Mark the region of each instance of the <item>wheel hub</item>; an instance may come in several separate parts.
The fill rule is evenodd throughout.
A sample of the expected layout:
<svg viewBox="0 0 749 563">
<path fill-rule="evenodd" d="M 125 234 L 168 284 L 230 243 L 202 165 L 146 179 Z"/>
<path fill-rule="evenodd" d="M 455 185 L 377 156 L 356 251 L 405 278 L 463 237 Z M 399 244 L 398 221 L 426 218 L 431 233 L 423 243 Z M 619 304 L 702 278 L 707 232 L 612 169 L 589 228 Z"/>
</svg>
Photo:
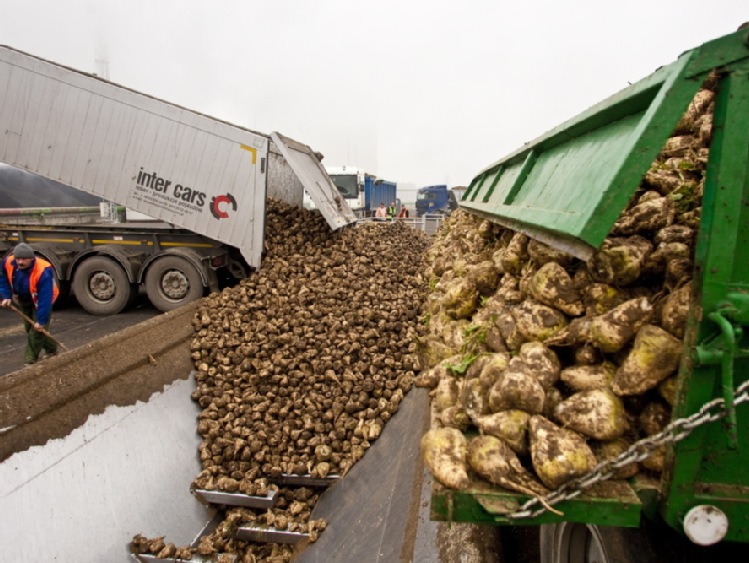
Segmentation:
<svg viewBox="0 0 749 563">
<path fill-rule="evenodd" d="M 89 281 L 89 287 L 93 296 L 97 299 L 103 301 L 107 301 L 112 299 L 116 292 L 116 285 L 112 277 L 107 272 L 97 272 L 92 275 Z"/>
<path fill-rule="evenodd" d="M 161 287 L 165 295 L 170 299 L 179 300 L 184 298 L 188 294 L 189 288 L 189 282 L 186 276 L 181 271 L 173 270 L 165 273 L 162 279 Z"/>
</svg>

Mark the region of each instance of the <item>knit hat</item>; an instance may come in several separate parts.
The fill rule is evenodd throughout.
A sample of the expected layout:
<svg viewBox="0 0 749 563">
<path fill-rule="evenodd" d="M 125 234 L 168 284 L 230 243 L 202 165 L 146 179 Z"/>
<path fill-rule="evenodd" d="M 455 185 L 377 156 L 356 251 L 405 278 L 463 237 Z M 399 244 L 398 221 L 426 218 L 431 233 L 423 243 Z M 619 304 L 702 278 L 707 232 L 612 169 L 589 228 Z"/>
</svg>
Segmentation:
<svg viewBox="0 0 749 563">
<path fill-rule="evenodd" d="M 25 243 L 20 243 L 13 249 L 13 254 L 14 258 L 34 258 L 35 256 L 33 249 L 29 245 Z"/>
</svg>

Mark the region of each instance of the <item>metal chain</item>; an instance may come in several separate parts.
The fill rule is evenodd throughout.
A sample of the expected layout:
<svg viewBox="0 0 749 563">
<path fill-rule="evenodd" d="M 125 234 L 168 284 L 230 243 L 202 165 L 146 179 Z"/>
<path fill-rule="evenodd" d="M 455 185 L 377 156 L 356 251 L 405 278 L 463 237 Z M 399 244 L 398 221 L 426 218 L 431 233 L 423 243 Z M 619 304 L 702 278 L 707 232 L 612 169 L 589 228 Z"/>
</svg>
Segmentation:
<svg viewBox="0 0 749 563">
<path fill-rule="evenodd" d="M 672 421 L 660 432 L 636 442 L 620 455 L 600 463 L 591 471 L 585 475 L 567 482 L 554 491 L 542 497 L 528 500 L 516 511 L 505 516 L 512 519 L 531 518 L 544 513 L 551 507 L 560 502 L 577 497 L 586 489 L 597 483 L 613 478 L 617 470 L 630 464 L 644 460 L 662 446 L 676 443 L 684 439 L 697 427 L 723 418 L 728 414 L 724 407 L 724 398 L 717 398 L 705 404 L 696 412 L 690 416 Z M 738 387 L 734 394 L 734 406 L 749 401 L 749 379 Z M 534 509 L 537 504 L 542 506 Z"/>
</svg>

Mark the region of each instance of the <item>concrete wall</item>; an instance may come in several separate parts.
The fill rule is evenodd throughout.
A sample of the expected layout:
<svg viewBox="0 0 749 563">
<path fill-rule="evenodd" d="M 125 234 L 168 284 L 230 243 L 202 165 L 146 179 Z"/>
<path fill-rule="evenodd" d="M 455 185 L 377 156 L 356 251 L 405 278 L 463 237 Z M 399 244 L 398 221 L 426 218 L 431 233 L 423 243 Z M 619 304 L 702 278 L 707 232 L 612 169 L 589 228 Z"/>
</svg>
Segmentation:
<svg viewBox="0 0 749 563">
<path fill-rule="evenodd" d="M 127 547 L 134 535 L 141 533 L 148 537 L 167 536 L 166 540 L 181 545 L 189 545 L 214 514 L 211 510 L 197 501 L 189 491 L 190 483 L 200 469 L 196 454 L 199 441 L 195 421 L 198 408 L 189 397 L 194 385 L 193 380 L 178 380 L 146 401 L 125 407 L 109 407 L 101 414 L 90 417 L 85 424 L 66 436 L 15 454 L 0 464 L 0 561 L 14 562 L 51 561 L 86 563 L 131 561 Z"/>
<path fill-rule="evenodd" d="M 193 333 L 191 321 L 201 301 L 197 301 L 0 378 L 0 563 L 48 561 L 93 563 L 129 561 L 128 544 L 137 533 L 150 537 L 167 536 L 167 541 L 188 546 L 213 516 L 213 512 L 195 499 L 188 488 L 200 469 L 196 417 L 200 409 L 189 397 L 195 385 L 191 375 L 190 343 Z"/>
</svg>

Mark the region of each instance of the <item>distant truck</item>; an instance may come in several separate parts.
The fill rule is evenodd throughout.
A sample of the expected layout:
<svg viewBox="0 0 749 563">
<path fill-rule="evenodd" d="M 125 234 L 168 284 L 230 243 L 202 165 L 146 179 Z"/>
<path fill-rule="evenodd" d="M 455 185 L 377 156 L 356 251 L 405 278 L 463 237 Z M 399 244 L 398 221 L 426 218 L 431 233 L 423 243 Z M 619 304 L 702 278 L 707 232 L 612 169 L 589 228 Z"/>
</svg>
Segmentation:
<svg viewBox="0 0 749 563">
<path fill-rule="evenodd" d="M 24 241 L 54 267 L 62 293 L 72 290 L 81 306 L 94 315 L 116 315 L 135 299 L 142 285 L 151 303 L 161 311 L 171 310 L 219 288 L 219 282 L 241 279 L 261 265 L 264 242 L 267 197 L 301 208 L 306 190 L 333 230 L 356 222 L 356 217 L 325 172 L 318 155 L 307 146 L 276 133 L 266 135 L 210 117 L 5 46 L 0 46 L 0 162 L 32 172 L 158 220 L 140 224 L 80 225 L 23 224 L 10 216 L 0 228 L 0 257 Z"/>
<path fill-rule="evenodd" d="M 355 209 L 363 206 L 363 195 L 365 178 L 366 174 L 357 168 L 344 166 L 342 167 L 336 167 L 326 166 L 326 171 L 336 186 L 339 192 L 348 202 L 351 207 Z"/>
<path fill-rule="evenodd" d="M 341 194 L 348 202 L 350 207 L 360 216 L 367 217 L 373 216 L 379 204 L 383 203 L 387 206 L 391 202 L 397 202 L 397 183 L 378 178 L 374 175 L 362 171 L 353 167 L 343 166 L 345 167 L 326 167 L 326 171 Z"/>
<path fill-rule="evenodd" d="M 461 199 L 466 189 L 465 185 L 448 189 L 447 185 L 434 185 L 420 188 L 417 193 L 416 208 L 417 217 L 421 217 L 425 214 L 439 214 L 448 215 L 458 207 L 458 203 Z"/>
</svg>

